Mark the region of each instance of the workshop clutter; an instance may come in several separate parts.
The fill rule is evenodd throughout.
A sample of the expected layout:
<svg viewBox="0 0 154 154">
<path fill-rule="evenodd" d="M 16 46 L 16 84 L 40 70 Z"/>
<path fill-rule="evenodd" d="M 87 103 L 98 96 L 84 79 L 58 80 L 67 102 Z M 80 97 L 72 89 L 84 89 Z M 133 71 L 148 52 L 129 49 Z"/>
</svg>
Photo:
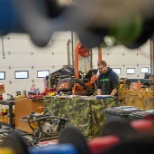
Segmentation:
<svg viewBox="0 0 154 154">
<path fill-rule="evenodd" d="M 0 122 L 6 124 L 10 124 L 10 117 L 8 116 L 4 116 L 0 115 Z M 13 124 L 15 120 L 13 117 Z"/>
<path fill-rule="evenodd" d="M 30 89 L 30 91 L 28 91 L 28 95 L 26 96 L 27 98 L 36 99 L 43 98 L 45 96 L 52 96 L 56 95 L 56 89 L 54 88 L 47 88 L 49 87 L 43 88 L 45 89 L 41 92 L 38 87 L 37 89 L 35 86 L 35 84 L 33 84 Z"/>
<path fill-rule="evenodd" d="M 1 105 L 0 109 L 1 107 L 0 116 L 0 121 L 1 123 L 10 124 L 10 118 L 9 111 L 9 107 L 5 105 Z M 15 112 L 15 108 L 13 105 L 12 112 L 12 117 L 13 115 L 14 116 Z M 13 124 L 15 119 L 14 118 L 14 117 L 13 118 Z"/>
<path fill-rule="evenodd" d="M 42 113 L 32 112 L 28 115 L 21 118 L 19 119 L 22 121 L 28 123 L 30 128 L 34 131 L 33 136 L 35 138 L 35 142 L 38 143 L 40 139 L 41 140 L 46 140 L 50 138 L 52 139 L 54 138 L 58 138 L 61 132 L 65 127 L 65 125 L 68 120 L 60 117 L 57 117 L 53 116 L 53 114 L 46 110 Z"/>
<path fill-rule="evenodd" d="M 133 82 L 131 83 L 130 84 L 130 90 L 136 89 L 134 90 L 140 90 L 141 88 L 141 82 Z"/>
<path fill-rule="evenodd" d="M 1 94 L 5 93 L 5 88 L 4 84 L 0 83 L 0 100 L 3 100 L 3 95 Z"/>
<path fill-rule="evenodd" d="M 125 105 L 130 106 L 134 106 L 139 108 L 145 110 L 153 109 L 154 107 L 154 88 L 152 87 L 148 87 L 146 88 L 142 88 L 139 90 L 134 89 L 130 90 L 129 88 L 124 88 L 119 91 L 119 98 L 120 104 L 121 106 Z"/>
<path fill-rule="evenodd" d="M 4 92 L 5 94 L 5 88 L 4 84 L 0 83 L 0 94 L 1 96 Z"/>
<path fill-rule="evenodd" d="M 96 75 L 97 71 L 98 71 L 97 69 L 93 69 L 89 70 L 85 76 L 83 78 L 82 75 L 84 74 L 78 74 L 79 78 L 75 77 L 74 67 L 73 67 L 70 65 L 66 65 L 62 68 L 51 73 L 50 73 L 48 78 L 47 81 L 48 88 L 51 88 L 56 89 L 56 93 L 58 94 L 63 93 L 67 95 L 72 95 L 72 94 L 76 95 L 89 96 L 94 94 L 95 92 L 95 86 L 94 82 L 98 79 L 96 77 L 96 79 L 92 76 Z"/>
<path fill-rule="evenodd" d="M 71 95 L 67 96 L 56 96 L 50 97 L 48 96 L 44 97 L 44 105 L 47 110 L 51 110 L 54 115 L 55 116 L 64 118 L 69 119 L 69 123 L 68 121 L 67 125 L 72 125 L 80 129 L 80 130 L 84 135 L 85 137 L 89 138 L 93 138 L 100 135 L 100 131 L 106 119 L 106 117 L 102 114 L 102 110 L 106 108 L 112 107 L 117 105 L 116 104 L 115 101 L 110 99 L 98 100 L 93 96 L 90 97 L 86 96 L 74 96 Z"/>
<path fill-rule="evenodd" d="M 153 109 L 154 107 L 154 90 L 149 88 L 150 89 L 142 89 L 138 91 L 137 95 L 131 95 L 130 93 L 130 96 L 127 101 L 126 100 L 127 105 L 132 105 L 140 108 L 146 110 Z"/>
<path fill-rule="evenodd" d="M 56 88 L 45 88 L 43 92 L 41 92 L 41 95 L 46 96 L 52 96 L 56 95 Z"/>
</svg>

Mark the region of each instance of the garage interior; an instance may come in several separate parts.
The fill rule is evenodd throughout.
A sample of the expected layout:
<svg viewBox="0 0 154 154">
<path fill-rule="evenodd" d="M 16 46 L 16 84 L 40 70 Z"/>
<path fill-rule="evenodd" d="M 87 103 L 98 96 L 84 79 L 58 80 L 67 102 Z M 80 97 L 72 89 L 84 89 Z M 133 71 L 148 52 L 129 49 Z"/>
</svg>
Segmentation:
<svg viewBox="0 0 154 154">
<path fill-rule="evenodd" d="M 106 154 L 149 153 L 153 152 L 154 138 L 154 39 L 153 35 L 154 29 L 154 0 L 134 0 L 136 1 L 113 0 L 38 0 L 0 0 L 0 63 L 0 154 L 41 154 L 45 153 L 58 154 Z M 97 95 L 97 85 L 99 74 L 97 63 L 103 60 L 107 61 L 108 66 L 119 76 L 118 99 L 118 105 L 116 102 L 116 97 L 109 95 Z"/>
</svg>

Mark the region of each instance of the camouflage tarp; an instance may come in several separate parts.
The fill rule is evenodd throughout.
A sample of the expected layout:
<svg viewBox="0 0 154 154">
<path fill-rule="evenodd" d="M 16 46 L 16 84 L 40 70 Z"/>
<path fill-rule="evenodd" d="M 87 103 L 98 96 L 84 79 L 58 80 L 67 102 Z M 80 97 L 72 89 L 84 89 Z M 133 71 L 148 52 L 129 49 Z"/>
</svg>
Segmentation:
<svg viewBox="0 0 154 154">
<path fill-rule="evenodd" d="M 44 97 L 44 105 L 46 109 L 48 109 L 53 112 L 54 116 L 63 117 L 63 118 L 67 118 L 70 121 L 66 124 L 68 125 L 72 125 L 80 129 L 81 133 L 86 137 L 89 138 L 93 138 L 100 135 L 101 130 L 104 122 L 106 118 L 105 115 L 102 114 L 102 110 L 106 108 L 115 106 L 115 102 L 113 99 L 109 99 L 99 100 L 95 99 L 95 97 L 81 96 L 74 96 L 76 97 L 67 96 L 63 97 L 59 96 L 60 97 L 56 96 L 51 97 L 48 96 Z"/>
</svg>

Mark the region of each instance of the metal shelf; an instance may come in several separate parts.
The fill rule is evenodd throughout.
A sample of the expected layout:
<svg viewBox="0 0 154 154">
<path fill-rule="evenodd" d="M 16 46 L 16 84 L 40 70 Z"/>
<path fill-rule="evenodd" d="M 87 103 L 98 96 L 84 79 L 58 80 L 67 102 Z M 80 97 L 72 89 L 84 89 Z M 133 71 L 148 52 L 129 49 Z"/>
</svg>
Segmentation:
<svg viewBox="0 0 154 154">
<path fill-rule="evenodd" d="M 9 118 L 10 116 L 9 120 L 9 124 L 1 122 L 0 123 L 0 124 L 8 127 L 13 128 L 15 127 L 15 124 L 13 122 L 13 116 L 14 118 L 12 106 L 15 104 L 14 101 L 15 100 L 7 100 L 5 101 L 0 101 L 0 104 L 4 105 L 8 105 L 9 107 Z"/>
</svg>

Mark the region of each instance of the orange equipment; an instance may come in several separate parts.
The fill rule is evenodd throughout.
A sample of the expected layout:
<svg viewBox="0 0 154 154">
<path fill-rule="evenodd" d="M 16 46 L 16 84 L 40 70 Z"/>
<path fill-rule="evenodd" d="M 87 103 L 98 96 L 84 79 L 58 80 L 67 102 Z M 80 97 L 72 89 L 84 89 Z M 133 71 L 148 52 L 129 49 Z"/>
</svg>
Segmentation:
<svg viewBox="0 0 154 154">
<path fill-rule="evenodd" d="M 86 58 L 90 56 L 90 50 L 86 48 L 80 43 L 78 43 L 75 48 L 75 64 L 74 68 L 75 68 L 74 74 L 75 72 L 75 77 L 67 77 L 69 78 L 60 79 L 58 84 L 56 88 L 57 93 L 63 92 L 63 93 L 67 94 L 84 95 L 93 95 L 95 93 L 96 89 L 96 83 L 98 76 L 97 72 L 99 71 L 96 69 L 90 69 L 87 73 L 82 79 L 80 75 L 79 77 L 79 61 L 78 57 L 79 55 L 83 57 L 84 58 Z M 98 48 L 98 60 L 99 62 L 102 58 L 102 53 L 101 48 Z"/>
<path fill-rule="evenodd" d="M 90 56 L 90 49 L 88 49 L 85 47 L 80 42 L 76 45 L 75 50 L 75 76 L 78 80 L 79 78 L 79 57 L 77 56 L 81 55 L 83 57 Z M 96 82 L 98 77 L 97 70 L 95 69 L 93 69 L 89 71 L 85 76 L 86 79 L 88 76 L 88 80 L 85 82 L 84 83 L 86 86 L 92 89 L 96 90 Z M 82 94 L 86 94 L 86 89 L 84 87 L 77 83 L 75 83 L 72 90 L 74 94 L 78 95 L 82 93 Z M 100 47 L 98 47 L 98 61 L 101 61 L 102 59 L 102 51 Z M 93 70 L 94 72 L 90 75 L 88 75 L 89 72 Z M 84 82 L 84 79 L 83 80 Z"/>
<path fill-rule="evenodd" d="M 79 76 L 79 55 L 83 56 L 81 57 L 90 56 L 90 50 L 85 47 L 79 42 L 76 46 L 75 49 L 75 67 L 74 65 L 75 71 L 75 76 L 78 80 Z M 102 59 L 102 48 L 100 47 L 98 47 L 98 61 L 101 61 Z"/>
</svg>

